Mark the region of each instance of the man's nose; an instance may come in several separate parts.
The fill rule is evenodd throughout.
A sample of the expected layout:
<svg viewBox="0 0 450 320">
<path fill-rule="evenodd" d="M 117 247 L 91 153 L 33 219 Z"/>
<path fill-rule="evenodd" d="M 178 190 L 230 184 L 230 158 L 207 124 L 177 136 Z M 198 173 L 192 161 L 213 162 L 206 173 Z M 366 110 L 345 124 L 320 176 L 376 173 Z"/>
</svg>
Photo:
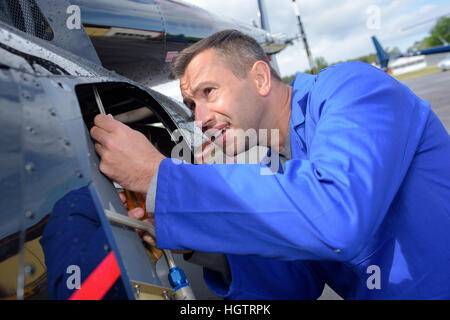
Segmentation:
<svg viewBox="0 0 450 320">
<path fill-rule="evenodd" d="M 203 131 L 204 132 L 208 129 L 210 125 L 214 120 L 214 115 L 210 110 L 209 108 L 201 104 L 197 104 L 195 108 L 195 120 L 197 124 Z"/>
</svg>

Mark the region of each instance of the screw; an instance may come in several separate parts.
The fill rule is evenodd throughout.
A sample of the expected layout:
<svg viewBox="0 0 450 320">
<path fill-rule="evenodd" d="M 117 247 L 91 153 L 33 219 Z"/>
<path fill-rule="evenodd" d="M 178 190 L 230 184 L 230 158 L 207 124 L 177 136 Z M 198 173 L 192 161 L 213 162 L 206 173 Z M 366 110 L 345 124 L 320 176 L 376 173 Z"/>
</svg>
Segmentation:
<svg viewBox="0 0 450 320">
<path fill-rule="evenodd" d="M 32 174 L 35 170 L 35 166 L 34 164 L 30 162 L 31 163 L 27 163 L 25 166 L 26 171 L 30 174 Z"/>
<path fill-rule="evenodd" d="M 29 219 L 33 219 L 34 218 L 34 214 L 31 210 L 27 210 L 25 213 L 25 217 Z"/>
<path fill-rule="evenodd" d="M 76 174 L 78 178 L 83 178 L 83 176 L 82 172 L 78 170 L 77 172 L 76 170 Z"/>
<path fill-rule="evenodd" d="M 24 266 L 24 271 L 26 276 L 30 276 L 34 275 L 36 270 L 35 269 L 34 265 L 30 264 L 28 264 Z"/>
<path fill-rule="evenodd" d="M 170 300 L 169 296 L 167 291 L 165 291 L 167 290 L 163 291 L 162 295 L 165 300 Z"/>
<path fill-rule="evenodd" d="M 139 285 L 135 285 L 134 287 L 137 298 L 139 298 L 140 294 L 140 286 Z"/>
</svg>

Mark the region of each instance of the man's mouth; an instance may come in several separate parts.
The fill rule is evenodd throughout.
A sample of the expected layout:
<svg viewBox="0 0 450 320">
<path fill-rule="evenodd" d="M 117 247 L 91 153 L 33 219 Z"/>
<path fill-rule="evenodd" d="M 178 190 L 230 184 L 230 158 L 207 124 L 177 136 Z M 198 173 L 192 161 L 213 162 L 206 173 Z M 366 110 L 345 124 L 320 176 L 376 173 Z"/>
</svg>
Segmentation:
<svg viewBox="0 0 450 320">
<path fill-rule="evenodd" d="M 225 133 L 230 127 L 230 125 L 225 125 L 220 127 L 219 127 L 217 132 L 212 136 L 211 135 L 210 141 L 214 143 L 216 141 L 220 142 L 220 138 L 221 136 L 223 141 L 224 140 L 226 136 Z"/>
</svg>

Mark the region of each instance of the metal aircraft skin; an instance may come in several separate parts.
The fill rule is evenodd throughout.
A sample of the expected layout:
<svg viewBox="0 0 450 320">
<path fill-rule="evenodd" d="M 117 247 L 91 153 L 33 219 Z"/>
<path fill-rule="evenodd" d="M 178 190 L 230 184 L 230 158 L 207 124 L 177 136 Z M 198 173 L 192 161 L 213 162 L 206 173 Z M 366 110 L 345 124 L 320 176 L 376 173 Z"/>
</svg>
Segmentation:
<svg viewBox="0 0 450 320">
<path fill-rule="evenodd" d="M 268 54 L 274 54 L 282 51 L 291 40 L 282 34 L 272 34 L 260 28 L 231 19 L 224 19 L 203 9 L 182 1 L 164 0 L 148 0 L 144 1 L 130 0 L 72 0 L 71 2 L 81 8 L 81 21 L 95 48 L 104 67 L 117 72 L 133 80 L 149 86 L 168 81 L 169 68 L 171 57 L 193 43 L 215 32 L 226 29 L 236 29 L 250 35 L 257 40 Z"/>
<path fill-rule="evenodd" d="M 106 237 L 105 251 L 115 252 L 125 295 L 128 299 L 142 298 L 134 288 L 139 286 L 152 288 L 153 298 L 165 298 L 155 293 L 170 290 L 166 268 L 159 262 L 150 261 L 140 239 L 133 229 L 108 222 L 103 209 L 127 214 L 114 186 L 98 169 L 99 160 L 88 132 L 98 111 L 93 89 L 97 88 L 107 112 L 145 134 L 167 155 L 182 136 L 186 150 L 191 150 L 193 131 L 192 114 L 185 106 L 147 87 L 167 80 L 170 57 L 192 43 L 218 30 L 229 28 L 237 28 L 257 38 L 269 55 L 283 50 L 289 41 L 282 36 L 270 34 L 263 30 L 218 18 L 203 10 L 180 1 L 152 0 L 0 0 L 0 184 L 2 188 L 0 204 L 3 209 L 0 213 L 0 299 L 48 299 L 45 257 L 39 241 L 55 205 L 64 196 L 81 188 L 88 189 Z M 177 262 L 184 267 L 198 298 L 209 299 L 218 298 L 209 292 L 202 280 L 202 270 L 186 263 L 180 258 Z M 82 28 L 69 28 L 73 5 L 78 5 L 81 10 Z M 192 154 L 183 153 L 179 158 L 192 162 Z"/>
</svg>

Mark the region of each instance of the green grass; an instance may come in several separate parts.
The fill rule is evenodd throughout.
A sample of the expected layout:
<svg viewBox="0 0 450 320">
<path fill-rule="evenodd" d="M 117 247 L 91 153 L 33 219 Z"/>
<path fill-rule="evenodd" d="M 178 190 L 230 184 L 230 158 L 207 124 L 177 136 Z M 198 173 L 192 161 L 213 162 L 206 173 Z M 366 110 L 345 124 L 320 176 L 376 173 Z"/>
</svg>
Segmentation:
<svg viewBox="0 0 450 320">
<path fill-rule="evenodd" d="M 403 81 L 418 78 L 427 75 L 433 74 L 441 71 L 437 67 L 437 65 L 431 65 L 419 70 L 399 75 L 393 77 L 399 81 Z"/>
</svg>

